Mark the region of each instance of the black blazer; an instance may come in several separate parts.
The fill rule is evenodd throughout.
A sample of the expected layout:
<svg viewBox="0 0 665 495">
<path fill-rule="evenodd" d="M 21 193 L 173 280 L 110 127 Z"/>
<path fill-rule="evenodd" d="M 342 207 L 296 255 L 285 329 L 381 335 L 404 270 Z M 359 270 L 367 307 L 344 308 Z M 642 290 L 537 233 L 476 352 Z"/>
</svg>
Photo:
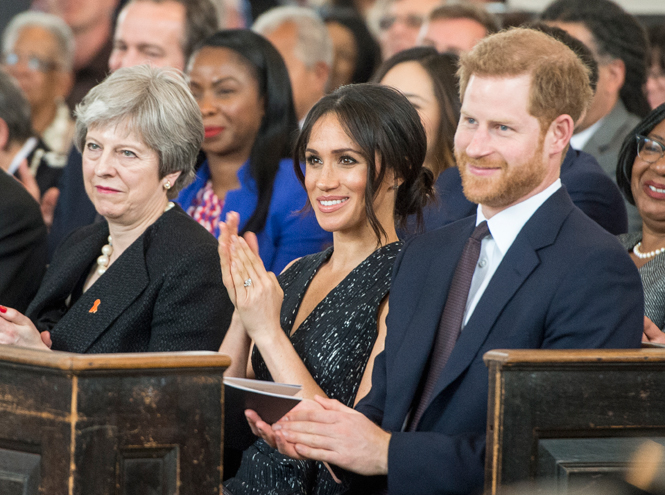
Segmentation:
<svg viewBox="0 0 665 495">
<path fill-rule="evenodd" d="M 233 308 L 223 285 L 216 239 L 177 206 L 164 214 L 139 237 L 73 305 L 68 306 L 68 299 L 78 282 L 89 273 L 109 235 L 108 223 L 100 222 L 80 229 L 71 234 L 57 250 L 37 295 L 26 312 L 40 331 L 50 330 L 54 350 L 85 353 L 182 351 L 189 350 L 218 350 L 230 322 Z"/>
<path fill-rule="evenodd" d="M 11 307 L 24 312 L 38 289 L 46 268 L 46 237 L 47 233 L 38 204 L 18 181 L 0 169 L 0 305 Z"/>
</svg>

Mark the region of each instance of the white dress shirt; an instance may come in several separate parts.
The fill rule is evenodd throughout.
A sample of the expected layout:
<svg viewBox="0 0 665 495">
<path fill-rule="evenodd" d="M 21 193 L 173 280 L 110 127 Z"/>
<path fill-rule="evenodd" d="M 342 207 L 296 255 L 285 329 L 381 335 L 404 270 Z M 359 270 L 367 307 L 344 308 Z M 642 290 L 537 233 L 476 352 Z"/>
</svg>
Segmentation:
<svg viewBox="0 0 665 495">
<path fill-rule="evenodd" d="M 480 256 L 474 272 L 465 310 L 462 330 L 467 323 L 500 263 L 522 228 L 541 205 L 555 192 L 561 187 L 561 182 L 558 178 L 554 183 L 541 192 L 524 201 L 510 207 L 498 213 L 487 220 L 482 211 L 482 206 L 478 204 L 476 226 L 486 219 L 491 236 L 482 239 Z"/>
</svg>

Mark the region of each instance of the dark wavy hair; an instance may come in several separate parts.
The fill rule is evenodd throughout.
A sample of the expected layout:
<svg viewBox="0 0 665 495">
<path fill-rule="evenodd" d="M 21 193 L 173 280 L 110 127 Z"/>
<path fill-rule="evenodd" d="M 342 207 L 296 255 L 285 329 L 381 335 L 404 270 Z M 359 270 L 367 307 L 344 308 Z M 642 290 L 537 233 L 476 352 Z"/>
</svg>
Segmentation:
<svg viewBox="0 0 665 495">
<path fill-rule="evenodd" d="M 290 156 L 294 137 L 299 129 L 293 104 L 291 87 L 288 73 L 282 58 L 272 44 L 261 36 L 248 29 L 221 30 L 205 40 L 198 48 L 209 47 L 224 48 L 232 50 L 241 56 L 251 69 L 258 84 L 259 94 L 264 100 L 265 112 L 258 132 L 250 153 L 249 162 L 250 174 L 255 181 L 258 193 L 257 205 L 252 215 L 244 226 L 241 233 L 249 231 L 260 232 L 265 225 L 272 195 L 275 177 L 278 171 L 280 159 Z"/>
<path fill-rule="evenodd" d="M 600 57 L 608 56 L 614 59 L 621 59 L 625 65 L 625 81 L 619 96 L 629 112 L 644 117 L 649 111 L 649 106 L 642 87 L 646 83 L 648 42 L 645 29 L 635 17 L 610 0 L 556 0 L 542 12 L 541 21 L 575 22 L 582 23 L 591 33 Z"/>
<path fill-rule="evenodd" d="M 432 144 L 433 156 L 436 161 L 435 178 L 441 171 L 456 165 L 453 151 L 454 137 L 460 117 L 461 105 L 458 92 L 458 79 L 456 74 L 459 58 L 455 53 L 439 53 L 432 47 L 415 47 L 398 53 L 387 60 L 380 66 L 371 81 L 379 83 L 392 68 L 399 64 L 414 61 L 419 63 L 430 76 L 439 108 L 440 119 L 438 128 L 435 135 L 436 142 Z"/>
<path fill-rule="evenodd" d="M 324 116 L 334 113 L 347 135 L 358 145 L 367 164 L 367 178 L 365 192 L 365 213 L 379 243 L 387 234 L 379 222 L 374 211 L 373 202 L 366 199 L 375 197 L 388 171 L 392 171 L 402 182 L 397 189 L 394 213 L 399 227 L 405 227 L 408 215 L 416 215 L 418 227 L 422 227 L 422 209 L 434 196 L 434 181 L 432 172 L 422 166 L 427 150 L 426 134 L 418 114 L 409 101 L 398 91 L 388 87 L 370 83 L 343 86 L 318 101 L 308 114 L 294 149 L 294 169 L 300 181 L 304 185 L 305 179 L 301 166 L 305 161 L 306 150 L 313 126 Z M 380 164 L 376 161 L 377 154 Z"/>
<path fill-rule="evenodd" d="M 652 110 L 626 137 L 622 145 L 618 159 L 616 174 L 617 184 L 624 195 L 631 204 L 635 205 L 635 201 L 631 190 L 632 172 L 634 163 L 637 156 L 637 135 L 647 136 L 657 125 L 665 119 L 665 103 Z"/>
<path fill-rule="evenodd" d="M 328 7 L 321 10 L 321 16 L 325 24 L 335 22 L 345 27 L 350 30 L 354 39 L 357 53 L 357 58 L 351 80 L 352 84 L 368 82 L 381 62 L 381 52 L 378 44 L 370 32 L 365 22 L 356 11 L 350 8 L 332 7 Z"/>
</svg>

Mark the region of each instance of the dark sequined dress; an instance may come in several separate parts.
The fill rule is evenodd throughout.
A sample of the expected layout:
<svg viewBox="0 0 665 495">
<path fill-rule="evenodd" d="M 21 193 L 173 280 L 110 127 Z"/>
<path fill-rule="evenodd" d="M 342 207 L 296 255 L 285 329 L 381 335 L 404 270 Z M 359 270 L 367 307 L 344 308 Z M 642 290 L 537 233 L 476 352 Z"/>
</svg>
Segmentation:
<svg viewBox="0 0 665 495">
<path fill-rule="evenodd" d="M 289 339 L 316 382 L 328 396 L 352 407 L 363 374 L 377 335 L 377 316 L 379 305 L 389 291 L 392 267 L 402 242 L 395 242 L 379 248 L 359 265 L 315 307 Z M 321 462 L 298 461 L 283 455 L 258 439 L 243 455 L 242 463 L 235 477 L 226 481 L 224 493 L 235 495 L 335 494 L 342 491 L 341 485 L 337 485 Z M 303 297 L 318 268 L 331 257 L 332 251 L 330 247 L 327 251 L 301 258 L 278 278 L 285 294 L 281 312 L 281 326 L 289 336 Z M 273 380 L 259 352 L 255 349 L 251 360 L 257 379 Z"/>
</svg>

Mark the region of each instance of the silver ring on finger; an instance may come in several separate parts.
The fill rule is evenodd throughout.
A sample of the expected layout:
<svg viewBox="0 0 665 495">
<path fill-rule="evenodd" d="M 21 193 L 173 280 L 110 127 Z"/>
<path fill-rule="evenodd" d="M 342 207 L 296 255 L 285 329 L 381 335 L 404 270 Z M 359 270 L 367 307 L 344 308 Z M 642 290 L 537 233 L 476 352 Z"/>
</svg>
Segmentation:
<svg viewBox="0 0 665 495">
<path fill-rule="evenodd" d="M 243 287 L 248 287 L 252 286 L 252 282 L 251 278 L 249 278 L 245 280 L 243 285 L 245 286 Z"/>
</svg>

